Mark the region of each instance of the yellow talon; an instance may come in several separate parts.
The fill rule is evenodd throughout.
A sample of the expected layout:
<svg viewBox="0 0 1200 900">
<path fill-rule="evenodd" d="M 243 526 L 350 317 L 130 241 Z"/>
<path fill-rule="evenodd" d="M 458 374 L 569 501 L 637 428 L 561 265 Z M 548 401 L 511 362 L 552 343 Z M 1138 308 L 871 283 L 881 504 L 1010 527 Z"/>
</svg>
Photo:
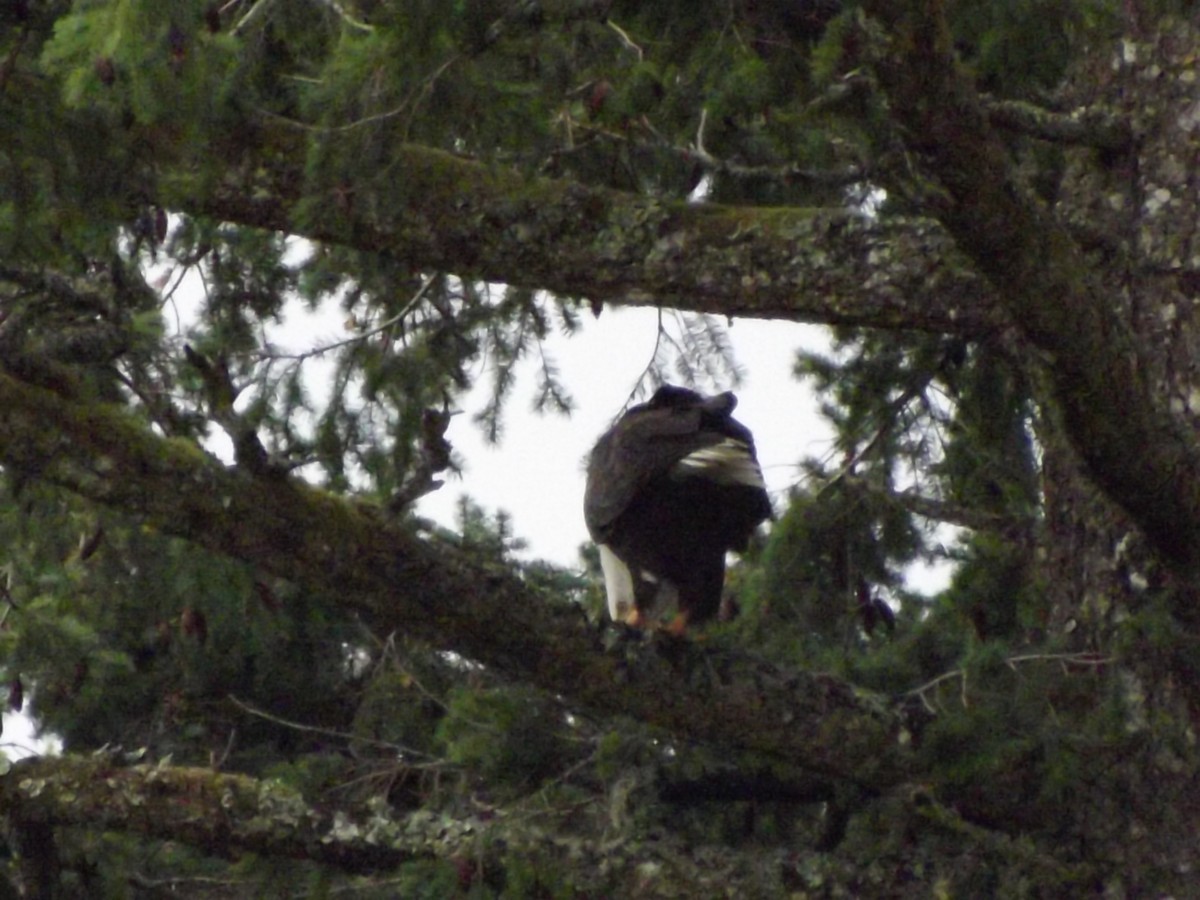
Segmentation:
<svg viewBox="0 0 1200 900">
<path fill-rule="evenodd" d="M 682 637 L 686 630 L 689 619 L 688 613 L 680 612 L 665 626 L 663 630 L 675 637 Z"/>
</svg>

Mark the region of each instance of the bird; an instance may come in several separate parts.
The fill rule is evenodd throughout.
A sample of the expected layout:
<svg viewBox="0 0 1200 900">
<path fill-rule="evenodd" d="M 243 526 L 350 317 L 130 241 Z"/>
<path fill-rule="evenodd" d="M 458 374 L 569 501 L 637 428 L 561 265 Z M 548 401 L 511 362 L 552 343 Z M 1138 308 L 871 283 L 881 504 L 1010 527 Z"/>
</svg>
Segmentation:
<svg viewBox="0 0 1200 900">
<path fill-rule="evenodd" d="M 750 430 L 732 417 L 738 399 L 730 391 L 709 397 L 683 387 L 663 384 L 646 403 L 631 407 L 600 437 L 589 455 L 583 514 L 590 535 L 598 547 L 611 619 L 637 627 L 648 626 L 651 611 L 673 603 L 677 614 L 665 630 L 681 636 L 690 623 L 700 623 L 716 615 L 721 604 L 727 551 L 745 551 L 752 533 L 773 514 Z"/>
</svg>

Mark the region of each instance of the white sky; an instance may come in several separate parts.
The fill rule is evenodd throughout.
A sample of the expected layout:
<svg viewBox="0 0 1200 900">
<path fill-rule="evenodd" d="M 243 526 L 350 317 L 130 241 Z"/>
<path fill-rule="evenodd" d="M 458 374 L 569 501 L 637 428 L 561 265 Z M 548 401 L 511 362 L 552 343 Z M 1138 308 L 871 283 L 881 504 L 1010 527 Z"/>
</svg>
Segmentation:
<svg viewBox="0 0 1200 900">
<path fill-rule="evenodd" d="M 461 479 L 447 477 L 443 487 L 418 501 L 418 513 L 453 528 L 458 499 L 465 493 L 490 514 L 502 509 L 511 515 L 514 535 L 528 542 L 525 558 L 539 558 L 570 567 L 578 563 L 578 545 L 588 540 L 582 513 L 585 461 L 592 444 L 619 413 L 655 351 L 658 315 L 655 309 L 605 306 L 598 319 L 584 311 L 582 328 L 570 337 L 555 332 L 543 344 L 557 365 L 560 380 L 576 403 L 572 416 L 531 414 L 539 362 L 534 356 L 518 363 L 516 386 L 505 411 L 503 436 L 499 445 L 488 445 L 473 417 L 487 404 L 487 359 L 475 373 L 479 388 L 460 402 L 461 414 L 453 416 L 446 436 L 465 465 Z M 825 327 L 778 321 L 736 319 L 727 328 L 743 378 L 741 385 L 700 386 L 703 391 L 734 389 L 739 401 L 735 416 L 752 431 L 769 492 L 776 503 L 799 476 L 798 463 L 809 455 L 823 456 L 830 448 L 831 432 L 817 414 L 817 402 L 808 388 L 791 377 L 796 349 L 824 350 L 830 343 Z M 344 341 L 356 334 L 346 329 L 346 314 L 332 301 L 314 314 L 296 299 L 285 306 L 283 326 L 271 329 L 270 340 L 279 351 L 298 353 Z M 192 271 L 164 310 L 167 326 L 184 334 L 196 319 L 204 288 Z M 310 392 L 318 404 L 324 400 L 320 378 L 330 371 L 328 361 L 319 357 L 306 361 Z M 215 428 L 206 445 L 223 459 L 233 458 L 229 438 Z M 298 265 L 310 250 L 307 241 L 294 239 L 291 262 Z M 167 284 L 166 266 L 148 270 L 148 282 Z"/>
<path fill-rule="evenodd" d="M 605 307 L 598 320 L 586 315 L 582 331 L 571 337 L 552 335 L 545 343 L 577 408 L 571 416 L 531 414 L 538 360 L 530 358 L 518 364 L 516 386 L 505 415 L 505 431 L 500 445 L 488 446 L 472 417 L 486 405 L 486 380 L 461 403 L 462 414 L 453 417 L 447 435 L 465 466 L 462 479 L 453 479 L 418 503 L 418 513 L 453 528 L 458 498 L 465 493 L 492 514 L 501 508 L 511 515 L 514 535 L 529 542 L 524 558 L 539 558 L 571 567 L 579 565 L 578 547 L 588 539 L 582 513 L 585 460 L 592 445 L 619 412 L 653 354 L 658 330 L 656 310 Z M 741 386 L 715 385 L 712 390 L 733 388 L 739 399 L 735 416 L 752 431 L 769 492 L 781 512 L 781 496 L 800 478 L 798 463 L 808 456 L 823 457 L 830 450 L 831 432 L 817 414 L 817 400 L 791 375 L 796 349 L 822 350 L 828 346 L 828 333 L 823 327 L 739 318 L 728 325 L 734 353 L 745 374 Z M 351 337 L 342 324 L 344 313 L 332 310 L 319 316 L 289 315 L 288 326 L 272 338 L 282 350 L 301 351 Z M 32 738 L 31 724 L 23 715 L 4 714 L 0 753 L 16 758 L 47 747 Z M 934 591 L 945 584 L 946 574 L 917 567 L 909 576 L 912 586 Z M 200 292 L 175 298 L 183 325 L 193 319 Z M 209 444 L 211 450 L 228 460 L 228 440 L 218 433 Z M 168 328 L 175 326 L 176 316 L 167 309 Z M 319 359 L 312 371 L 322 371 Z"/>
<path fill-rule="evenodd" d="M 659 318 L 656 309 L 605 306 L 599 318 L 582 311 L 582 327 L 572 336 L 552 333 L 543 343 L 576 407 L 571 416 L 531 414 L 539 362 L 536 355 L 518 362 L 516 385 L 504 414 L 505 429 L 499 445 L 488 445 L 473 417 L 487 405 L 489 361 L 484 360 L 474 373 L 479 388 L 460 402 L 460 414 L 453 416 L 446 436 L 464 464 L 462 479 L 447 477 L 445 486 L 418 501 L 418 513 L 453 528 L 458 499 L 465 493 L 490 514 L 502 509 L 511 515 L 514 535 L 529 543 L 524 556 L 570 566 L 578 563 L 578 545 L 588 540 L 582 514 L 585 461 L 590 448 L 623 407 L 655 352 Z M 799 475 L 798 462 L 810 455 L 822 456 L 830 446 L 831 432 L 817 415 L 817 400 L 791 374 L 797 349 L 824 350 L 830 343 L 825 327 L 778 321 L 735 319 L 726 326 L 743 377 L 742 384 L 700 385 L 706 391 L 734 389 L 739 401 L 735 416 L 752 431 L 769 492 L 777 502 Z M 358 332 L 347 330 L 347 314 L 333 301 L 313 313 L 298 299 L 285 304 L 283 325 L 269 329 L 269 340 L 278 352 L 300 353 L 352 339 Z M 196 320 L 205 289 L 194 272 L 189 272 L 164 309 L 167 328 L 183 337 Z M 329 378 L 330 360 L 316 356 L 305 361 L 309 393 L 317 404 L 325 402 L 322 377 Z M 216 427 L 205 444 L 224 461 L 232 459 L 232 442 Z M 147 281 L 164 286 L 175 281 L 167 266 L 149 267 Z M 299 265 L 310 248 L 305 240 L 295 239 L 290 262 Z"/>
<path fill-rule="evenodd" d="M 2 718 L 3 725 L 2 738 L 0 738 L 0 756 L 15 760 L 35 755 L 61 752 L 61 742 L 52 735 L 45 740 L 34 737 L 34 723 L 23 713 L 4 712 Z"/>
<path fill-rule="evenodd" d="M 503 508 L 511 515 L 515 535 L 529 542 L 524 558 L 541 558 L 566 566 L 578 566 L 578 546 L 588 540 L 582 513 L 585 459 L 593 443 L 621 409 L 654 351 L 658 314 L 652 309 L 605 308 L 598 320 L 588 314 L 581 332 L 572 337 L 553 335 L 546 343 L 577 406 L 570 418 L 555 414 L 537 415 L 529 412 L 535 392 L 536 359 L 519 363 L 517 383 L 504 419 L 506 426 L 501 444 L 490 447 L 472 418 L 486 404 L 486 384 L 461 403 L 462 413 L 453 417 L 447 435 L 465 465 L 462 479 L 449 478 L 443 487 L 419 501 L 419 513 L 453 528 L 458 498 L 465 493 L 491 513 Z M 768 487 L 776 502 L 798 476 L 797 463 L 807 455 L 823 455 L 829 448 L 830 432 L 816 416 L 816 403 L 809 390 L 790 376 L 796 348 L 822 349 L 829 341 L 822 327 L 746 319 L 736 320 L 728 327 L 735 354 L 744 371 L 736 417 L 752 430 Z M 282 348 L 296 352 L 347 338 L 339 311 L 314 317 L 295 316 L 283 334 L 273 336 Z M 23 715 L 4 713 L 0 753 L 14 759 L 49 748 L 33 738 L 32 723 Z M 209 448 L 228 460 L 227 441 L 218 436 Z M 181 300 L 181 314 L 185 323 L 191 317 Z"/>
<path fill-rule="evenodd" d="M 564 383 L 577 404 L 569 419 L 557 414 L 536 415 L 529 412 L 535 394 L 536 360 L 524 360 L 507 414 L 503 441 L 497 446 L 488 446 L 471 417 L 487 403 L 484 387 L 463 402 L 464 413 L 453 417 L 447 436 L 465 462 L 462 480 L 450 479 L 442 488 L 419 501 L 419 513 L 451 526 L 457 501 L 464 492 L 490 512 L 503 509 L 511 514 L 515 535 L 529 541 L 528 555 L 565 565 L 578 564 L 578 545 L 588 540 L 582 514 L 585 460 L 591 447 L 621 409 L 654 351 L 658 319 L 655 310 L 605 308 L 598 320 L 588 316 L 581 334 L 552 337 L 548 344 Z M 735 416 L 752 431 L 769 490 L 776 500 L 798 477 L 797 463 L 807 455 L 823 455 L 830 445 L 830 432 L 816 416 L 816 403 L 810 391 L 790 376 L 796 350 L 800 345 L 816 350 L 828 345 L 826 330 L 815 326 L 741 319 L 728 326 L 736 357 L 746 373 L 741 386 L 734 388 L 739 400 Z"/>
<path fill-rule="evenodd" d="M 654 354 L 659 319 L 656 309 L 606 307 L 598 319 L 585 312 L 581 329 L 574 335 L 551 334 L 543 344 L 557 366 L 560 380 L 576 403 L 571 416 L 531 413 L 539 361 L 535 355 L 518 363 L 516 385 L 505 409 L 503 438 L 498 445 L 488 445 L 473 417 L 487 405 L 487 360 L 474 371 L 479 387 L 462 400 L 446 434 L 463 464 L 462 478 L 447 477 L 442 488 L 420 499 L 417 513 L 453 529 L 459 498 L 465 494 L 491 514 L 503 509 L 510 515 L 514 536 L 528 542 L 522 558 L 547 560 L 567 567 L 579 566 L 578 547 L 588 539 L 582 512 L 586 457 L 597 438 L 612 424 Z M 799 462 L 810 456 L 824 458 L 831 450 L 832 433 L 818 414 L 818 402 L 808 387 L 791 376 L 798 348 L 821 352 L 830 347 L 827 328 L 775 320 L 735 319 L 726 326 L 736 359 L 743 372 L 742 384 L 703 386 L 706 391 L 734 389 L 739 401 L 735 416 L 752 431 L 767 485 L 779 513 L 784 493 L 801 477 Z M 353 338 L 336 303 L 313 315 L 297 300 L 284 311 L 285 325 L 270 334 L 271 343 L 281 352 L 299 353 Z M 948 567 L 916 564 L 907 573 L 908 588 L 929 594 L 947 584 Z M 308 360 L 309 389 L 317 403 L 323 402 L 320 379 L 329 366 L 320 358 Z M 222 459 L 232 459 L 230 440 L 217 428 L 206 445 Z M 183 328 L 194 319 L 198 293 L 177 300 Z M 953 542 L 953 529 L 947 529 L 942 542 Z"/>
</svg>

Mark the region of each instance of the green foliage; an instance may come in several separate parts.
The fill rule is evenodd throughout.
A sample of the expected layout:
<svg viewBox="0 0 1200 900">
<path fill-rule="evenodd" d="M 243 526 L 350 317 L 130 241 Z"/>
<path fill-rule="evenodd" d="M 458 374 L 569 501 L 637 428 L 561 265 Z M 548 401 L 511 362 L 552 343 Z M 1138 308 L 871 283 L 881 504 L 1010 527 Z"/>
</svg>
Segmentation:
<svg viewBox="0 0 1200 900">
<path fill-rule="evenodd" d="M 469 769 L 484 782 L 503 795 L 524 794 L 560 770 L 566 749 L 561 734 L 564 725 L 562 713 L 539 695 L 513 688 L 483 690 L 460 687 L 449 694 L 446 712 L 437 729 L 438 739 L 444 746 L 446 759 Z"/>
<path fill-rule="evenodd" d="M 464 494 L 460 496 L 457 505 L 458 540 L 465 546 L 483 556 L 496 561 L 505 561 L 513 553 L 524 549 L 527 543 L 514 535 L 511 518 L 507 512 L 501 510 L 492 515 Z"/>
<path fill-rule="evenodd" d="M 205 25 L 202 5 L 186 2 L 167 4 L 126 2 L 106 3 L 79 4 L 77 13 L 57 20 L 53 39 L 46 44 L 41 58 L 48 72 L 62 75 L 64 99 L 68 108 L 101 108 L 117 117 L 128 117 L 140 123 L 178 129 L 175 137 L 195 137 L 197 128 L 208 125 L 219 113 L 214 101 L 228 99 L 219 83 L 232 61 L 236 45 L 221 36 L 212 34 Z"/>
<path fill-rule="evenodd" d="M 414 900 L 439 900 L 443 898 L 460 896 L 460 880 L 456 867 L 448 862 L 432 860 L 422 860 L 405 864 L 398 872 L 398 881 L 395 887 L 398 896 L 410 897 Z"/>
<path fill-rule="evenodd" d="M 247 856 L 235 865 L 178 844 L 77 828 L 59 837 L 68 892 L 131 896 L 130 871 L 152 878 L 238 879 L 246 893 L 577 897 L 564 857 L 602 846 L 624 886 L 655 873 L 622 871 L 627 857 L 661 839 L 746 852 L 747 865 L 792 872 L 814 894 L 901 885 L 948 896 L 1084 895 L 1099 879 L 1039 871 L 1037 856 L 1088 861 L 1089 844 L 1121 849 L 1142 829 L 1194 846 L 1185 813 L 1155 799 L 1195 791 L 1195 737 L 1180 710 L 1180 681 L 1200 672 L 1200 654 L 1169 610 L 1190 603 L 1151 578 L 1138 608 L 1121 609 L 1098 574 L 1078 615 L 1109 618 L 1094 647 L 1050 627 L 1053 587 L 1036 552 L 1045 536 L 1040 485 L 1034 382 L 1002 335 L 977 340 L 840 330 L 830 354 L 801 356 L 795 370 L 817 389 L 836 437 L 827 457 L 802 463 L 805 479 L 768 535 L 729 576 L 742 616 L 708 634 L 712 646 L 830 673 L 913 708 L 920 776 L 950 815 L 930 828 L 927 811 L 901 797 L 818 791 L 827 823 L 849 815 L 846 844 L 821 856 L 801 852 L 821 824 L 815 803 L 758 798 L 693 801 L 685 792 L 756 771 L 763 761 L 680 744 L 619 719 L 588 723 L 562 699 L 503 682 L 471 660 L 371 630 L 336 598 L 268 577 L 40 483 L 41 472 L 6 471 L 0 505 L 0 667 L 29 687 L 28 709 L 73 752 L 116 744 L 146 757 L 262 775 L 296 787 L 320 810 L 533 826 L 578 842 L 554 860 L 480 842 L 477 859 L 414 860 L 375 881 L 333 875 L 333 867 Z M 386 502 L 435 461 L 456 470 L 430 430 L 486 372 L 492 397 L 476 424 L 501 440 L 520 362 L 539 361 L 532 407 L 566 414 L 575 403 L 544 343 L 549 334 L 577 330 L 587 305 L 526 287 L 489 285 L 355 242 L 357 223 L 380 224 L 412 190 L 394 149 L 412 142 L 505 167 L 671 198 L 687 197 L 705 177 L 711 202 L 846 206 L 869 191 L 881 171 L 910 168 L 869 72 L 857 4 L 674 0 L 606 5 L 496 2 L 225 3 L 80 0 L 0 6 L 0 364 L 31 357 L 61 366 L 71 396 L 128 407 L 161 434 L 187 440 L 254 435 L 269 461 L 248 478 L 306 477 L 337 493 Z M 960 58 L 982 88 L 1002 98 L 1043 99 L 1086 49 L 1135 13 L 1195 12 L 1193 2 L 970 1 L 947 5 Z M 526 548 L 507 516 L 462 499 L 455 530 L 435 535 L 493 571 L 511 570 L 553 603 L 579 603 L 603 620 L 594 547 L 580 574 L 517 558 Z M 649 380 L 736 383 L 740 373 L 719 318 L 666 312 Z M 304 148 L 302 182 L 231 198 L 221 192 L 232 175 L 292 146 Z M 1061 149 L 1012 139 L 1012 150 L 1052 202 L 1066 161 Z M 319 223 L 345 243 L 315 245 L 254 226 L 256 212 L 278 202 L 297 228 Z M 954 567 L 946 589 L 926 597 L 904 589 L 904 570 L 920 560 Z M 479 220 L 428 226 L 470 272 Z M 283 346 L 278 323 L 308 313 L 316 324 L 300 346 Z M 1159 894 L 1151 873 L 1128 893 Z M 999 850 L 968 828 L 1000 835 Z M 187 195 L 193 214 L 166 208 Z"/>
<path fill-rule="evenodd" d="M 527 897 L 547 898 L 547 900 L 569 900 L 578 894 L 568 877 L 544 860 L 532 859 L 528 856 L 513 853 L 506 857 L 505 880 L 503 890 L 497 895 L 508 900 L 516 900 Z"/>
<path fill-rule="evenodd" d="M 1021 0 L 1017 2 L 995 3 L 988 0 L 956 3 L 951 14 L 951 25 L 956 36 L 959 53 L 975 73 L 986 90 L 1009 95 L 1023 95 L 1051 89 L 1062 76 L 1071 59 L 1071 51 L 1099 36 L 1110 32 L 1117 23 L 1117 11 L 1112 3 L 1104 0 Z"/>
<path fill-rule="evenodd" d="M 1051 830 L 1068 826 L 1079 803 L 1092 790 L 1117 759 L 1139 752 L 1140 739 L 1130 728 L 1130 711 L 1122 678 L 1092 665 L 1066 663 L 1052 654 L 1016 657 L 1004 645 L 984 644 L 967 656 L 954 676 L 926 689 L 926 699 L 937 706 L 941 714 L 926 732 L 922 753 L 936 762 L 947 797 L 977 798 L 997 783 L 1011 785 L 987 801 L 1024 821 Z"/>
<path fill-rule="evenodd" d="M 233 723 L 224 699 L 230 694 L 289 718 L 322 718 L 346 685 L 343 642 L 352 633 L 344 618 L 331 617 L 324 605 L 284 585 L 273 587 L 258 581 L 243 567 L 142 528 L 130 528 L 116 518 L 85 513 L 56 493 L 28 490 L 23 512 L 10 505 L 2 527 L 10 539 L 9 571 L 15 608 L 8 613 L 6 669 L 35 685 L 32 708 L 43 725 L 61 736 L 68 748 L 118 744 L 147 747 L 159 754 L 173 753 L 179 761 L 202 761 L 223 747 Z M 75 538 L 76 546 L 21 538 L 21 534 Z M 120 698 L 121 716 L 113 716 L 114 697 Z M 292 615 L 281 615 L 283 602 Z"/>
<path fill-rule="evenodd" d="M 956 414 L 945 445 L 944 458 L 934 471 L 946 478 L 951 496 L 974 507 L 989 511 L 1028 515 L 1035 509 L 1037 502 L 1037 476 L 1031 431 L 1030 388 L 1023 373 L 995 347 L 985 344 L 973 349 L 967 358 L 945 380 L 956 406 Z"/>
<path fill-rule="evenodd" d="M 880 500 L 884 497 L 842 482 L 816 498 L 795 494 L 788 508 L 772 529 L 758 562 L 760 570 L 751 577 L 743 595 L 746 618 L 757 625 L 756 641 L 781 659 L 790 657 L 831 664 L 848 654 L 856 654 L 868 635 L 863 632 L 860 611 L 864 586 L 895 588 L 899 580 L 893 565 L 911 558 L 915 536 L 903 511 Z"/>
<path fill-rule="evenodd" d="M 739 580 L 739 599 L 746 613 L 737 629 L 779 660 L 804 659 L 815 665 L 845 672 L 861 665 L 864 657 L 881 651 L 892 638 L 889 621 L 898 616 L 901 636 L 918 623 L 924 601 L 903 593 L 903 569 L 928 552 L 926 535 L 910 509 L 896 497 L 896 485 L 931 467 L 943 447 L 932 431 L 941 424 L 933 396 L 938 378 L 950 377 L 962 349 L 927 337 L 906 342 L 846 334 L 831 357 L 804 355 L 797 361 L 797 374 L 812 381 L 828 399 L 822 410 L 835 429 L 836 450 L 842 457 L 841 467 L 831 467 L 829 460 L 809 460 L 804 465 L 814 490 L 793 492 L 786 510 L 771 531 L 754 570 Z"/>
<path fill-rule="evenodd" d="M 451 678 L 446 666 L 427 654 L 412 651 L 401 665 L 379 672 L 370 680 L 357 707 L 354 724 L 355 737 L 373 742 L 383 742 L 402 748 L 401 753 L 418 758 L 431 757 L 438 748 L 436 731 L 438 724 L 446 715 L 445 698 L 456 679 Z"/>
<path fill-rule="evenodd" d="M 961 553 L 961 561 L 944 599 L 971 623 L 976 634 L 984 640 L 999 637 L 1018 640 L 1027 628 L 1034 633 L 1042 607 L 1040 593 L 1031 576 L 1031 564 L 1027 550 L 995 535 L 981 533 L 973 536 L 968 547 Z"/>
</svg>

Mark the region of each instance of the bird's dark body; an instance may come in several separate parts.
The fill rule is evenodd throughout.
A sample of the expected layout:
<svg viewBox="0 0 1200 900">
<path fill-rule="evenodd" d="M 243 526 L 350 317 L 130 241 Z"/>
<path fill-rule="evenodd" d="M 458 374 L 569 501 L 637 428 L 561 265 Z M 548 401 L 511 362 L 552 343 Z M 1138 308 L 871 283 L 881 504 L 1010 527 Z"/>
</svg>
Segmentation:
<svg viewBox="0 0 1200 900">
<path fill-rule="evenodd" d="M 703 621 L 715 615 L 720 605 L 727 550 L 744 550 L 753 531 L 771 512 L 749 430 L 730 416 L 737 400 L 729 393 L 708 398 L 686 389 L 668 386 L 660 389 L 649 402 L 630 409 L 597 443 L 589 463 L 584 515 L 592 538 L 628 568 L 633 595 L 630 599 L 637 610 L 645 611 L 664 599 L 675 599 L 683 622 Z M 606 564 L 606 582 L 612 614 L 619 617 L 612 579 Z"/>
</svg>

